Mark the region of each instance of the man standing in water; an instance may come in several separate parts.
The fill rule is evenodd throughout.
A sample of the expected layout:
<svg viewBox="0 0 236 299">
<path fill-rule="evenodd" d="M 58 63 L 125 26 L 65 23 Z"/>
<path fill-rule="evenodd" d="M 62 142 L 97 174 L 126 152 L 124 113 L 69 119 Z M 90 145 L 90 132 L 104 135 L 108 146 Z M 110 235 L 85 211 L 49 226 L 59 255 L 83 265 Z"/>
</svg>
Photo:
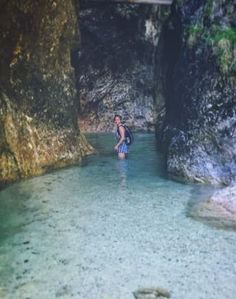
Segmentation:
<svg viewBox="0 0 236 299">
<path fill-rule="evenodd" d="M 117 127 L 116 137 L 117 141 L 117 143 L 114 148 L 114 149 L 118 154 L 118 158 L 123 160 L 124 159 L 127 157 L 128 153 L 128 147 L 125 142 L 125 128 L 121 121 L 122 119 L 120 115 L 115 115 L 114 120 L 115 123 Z"/>
</svg>

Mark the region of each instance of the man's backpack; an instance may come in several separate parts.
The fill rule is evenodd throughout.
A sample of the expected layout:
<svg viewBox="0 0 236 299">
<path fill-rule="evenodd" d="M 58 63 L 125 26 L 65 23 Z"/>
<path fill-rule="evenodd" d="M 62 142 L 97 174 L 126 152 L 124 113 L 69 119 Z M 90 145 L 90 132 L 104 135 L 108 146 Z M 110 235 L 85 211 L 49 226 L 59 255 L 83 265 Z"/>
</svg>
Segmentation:
<svg viewBox="0 0 236 299">
<path fill-rule="evenodd" d="M 134 137 L 132 132 L 130 128 L 126 125 L 122 125 L 125 129 L 125 144 L 129 146 L 130 145 L 134 142 Z M 119 129 L 117 129 L 118 134 L 120 135 L 119 133 Z"/>
</svg>

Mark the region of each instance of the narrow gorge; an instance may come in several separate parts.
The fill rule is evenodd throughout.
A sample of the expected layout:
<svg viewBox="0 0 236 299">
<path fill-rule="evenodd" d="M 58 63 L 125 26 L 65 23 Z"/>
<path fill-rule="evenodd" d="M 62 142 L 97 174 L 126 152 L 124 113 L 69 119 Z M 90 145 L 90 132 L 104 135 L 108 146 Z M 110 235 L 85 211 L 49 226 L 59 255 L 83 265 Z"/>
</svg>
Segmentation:
<svg viewBox="0 0 236 299">
<path fill-rule="evenodd" d="M 0 0 L 0 220 L 0 298 L 38 298 L 119 299 L 176 298 L 233 299 L 235 294 L 236 204 L 236 0 L 50 0 L 34 1 Z M 121 115 L 124 121 L 132 130 L 135 136 L 127 159 L 119 160 L 114 146 L 116 129 L 113 120 L 115 114 Z"/>
<path fill-rule="evenodd" d="M 165 153 L 167 169 L 171 177 L 183 180 L 227 186 L 234 185 L 236 172 L 236 120 L 235 116 L 236 37 L 235 1 L 174 1 L 172 5 L 159 5 L 129 4 L 93 1 L 45 2 L 34 4 L 27 2 L 20 4 L 14 0 L 1 2 L 1 63 L 0 67 L 1 81 L 1 107 L 0 121 L 1 125 L 0 180 L 3 184 L 31 176 L 41 174 L 48 170 L 76 163 L 84 156 L 93 152 L 92 148 L 86 141 L 81 132 L 110 132 L 113 127 L 112 118 L 115 113 L 121 114 L 129 125 L 136 131 L 156 131 L 158 148 Z"/>
</svg>

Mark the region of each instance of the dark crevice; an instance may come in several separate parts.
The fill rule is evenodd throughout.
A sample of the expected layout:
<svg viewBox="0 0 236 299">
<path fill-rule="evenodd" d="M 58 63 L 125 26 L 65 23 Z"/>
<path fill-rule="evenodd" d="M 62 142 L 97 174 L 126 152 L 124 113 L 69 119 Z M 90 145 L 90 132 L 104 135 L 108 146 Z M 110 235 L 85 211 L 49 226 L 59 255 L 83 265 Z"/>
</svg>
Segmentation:
<svg viewBox="0 0 236 299">
<path fill-rule="evenodd" d="M 181 43 L 182 31 L 182 26 L 180 16 L 180 11 L 176 10 L 174 6 L 172 6 L 171 14 L 169 19 L 166 23 L 163 28 L 162 35 L 163 48 L 162 59 L 164 66 L 165 73 L 164 94 L 166 110 L 166 118 L 168 123 L 172 123 L 173 119 L 176 119 L 176 114 L 181 115 L 181 108 L 179 105 L 173 106 L 173 97 L 176 96 L 174 89 L 175 71 L 181 53 L 182 41 Z M 180 103 L 179 99 L 175 99 L 175 103 Z"/>
</svg>

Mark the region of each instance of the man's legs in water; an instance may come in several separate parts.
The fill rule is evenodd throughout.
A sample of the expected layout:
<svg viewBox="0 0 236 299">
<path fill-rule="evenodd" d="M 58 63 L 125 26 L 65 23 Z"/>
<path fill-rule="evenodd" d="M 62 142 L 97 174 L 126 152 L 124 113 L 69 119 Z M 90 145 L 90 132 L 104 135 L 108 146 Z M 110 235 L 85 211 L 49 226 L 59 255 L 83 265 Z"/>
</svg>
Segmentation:
<svg viewBox="0 0 236 299">
<path fill-rule="evenodd" d="M 126 154 L 122 152 L 120 153 L 118 153 L 118 158 L 122 160 L 126 158 Z"/>
</svg>

